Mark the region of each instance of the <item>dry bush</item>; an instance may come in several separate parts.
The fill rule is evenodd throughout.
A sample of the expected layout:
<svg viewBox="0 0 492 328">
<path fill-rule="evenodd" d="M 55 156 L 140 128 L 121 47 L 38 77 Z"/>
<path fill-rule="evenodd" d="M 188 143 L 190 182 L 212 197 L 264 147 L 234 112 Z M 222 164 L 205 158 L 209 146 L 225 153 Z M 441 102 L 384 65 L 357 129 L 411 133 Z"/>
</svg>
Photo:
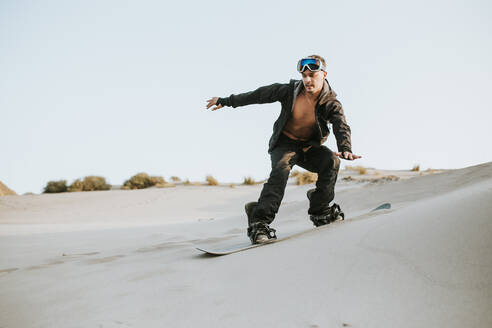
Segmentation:
<svg viewBox="0 0 492 328">
<path fill-rule="evenodd" d="M 138 173 L 130 178 L 130 179 L 125 181 L 123 185 L 122 189 L 142 189 L 154 186 L 158 184 L 161 185 L 165 185 L 167 184 L 163 177 L 159 176 L 150 176 L 146 173 Z"/>
<path fill-rule="evenodd" d="M 219 185 L 219 183 L 213 176 L 209 175 L 207 177 L 206 175 L 206 180 L 208 185 L 214 185 L 212 186 Z"/>
<path fill-rule="evenodd" d="M 4 184 L 0 181 L 0 196 L 15 195 L 17 195 L 14 191 L 10 189 Z"/>
<path fill-rule="evenodd" d="M 184 185 L 188 186 L 192 185 L 195 186 L 199 186 L 202 184 L 198 182 L 191 182 L 188 178 L 184 183 Z"/>
<path fill-rule="evenodd" d="M 348 165 L 344 168 L 347 170 L 356 171 L 361 175 L 363 175 L 367 173 L 367 169 L 365 167 L 361 166 L 348 166 Z"/>
<path fill-rule="evenodd" d="M 235 188 L 235 184 L 233 183 L 232 183 L 228 186 L 231 188 Z"/>
<path fill-rule="evenodd" d="M 179 177 L 175 176 L 171 176 L 171 180 L 174 182 L 180 182 L 181 180 Z"/>
<path fill-rule="evenodd" d="M 56 181 L 49 181 L 45 187 L 43 193 L 56 193 L 67 192 L 68 189 L 66 180 L 60 180 Z"/>
<path fill-rule="evenodd" d="M 412 172 L 416 172 L 420 171 L 420 166 L 421 165 L 417 164 L 416 165 L 415 164 L 411 170 Z"/>
<path fill-rule="evenodd" d="M 105 177 L 95 176 L 86 176 L 83 180 L 77 179 L 67 188 L 69 192 L 89 191 L 106 190 L 110 190 L 112 185 L 107 184 Z"/>
<path fill-rule="evenodd" d="M 393 175 L 387 175 L 389 176 L 384 176 L 378 179 L 377 178 L 375 182 L 379 182 L 392 181 L 397 181 L 401 179 L 397 176 Z"/>
<path fill-rule="evenodd" d="M 318 176 L 317 174 L 312 172 L 306 171 L 307 172 L 299 173 L 296 176 L 296 183 L 297 185 L 301 185 L 315 183 L 317 180 Z"/>
<path fill-rule="evenodd" d="M 157 183 L 155 186 L 155 187 L 160 188 L 165 188 L 176 187 L 176 184 L 172 183 L 168 183 L 167 182 L 163 183 Z"/>
<path fill-rule="evenodd" d="M 245 185 L 252 185 L 256 184 L 255 180 L 251 177 L 245 177 L 243 183 Z"/>
<path fill-rule="evenodd" d="M 398 181 L 400 178 L 397 176 L 391 175 L 387 175 L 389 176 L 385 176 L 370 178 L 354 178 L 351 176 L 347 176 L 342 178 L 343 181 L 351 182 L 366 183 L 366 182 L 373 183 L 381 183 L 393 181 Z"/>
</svg>

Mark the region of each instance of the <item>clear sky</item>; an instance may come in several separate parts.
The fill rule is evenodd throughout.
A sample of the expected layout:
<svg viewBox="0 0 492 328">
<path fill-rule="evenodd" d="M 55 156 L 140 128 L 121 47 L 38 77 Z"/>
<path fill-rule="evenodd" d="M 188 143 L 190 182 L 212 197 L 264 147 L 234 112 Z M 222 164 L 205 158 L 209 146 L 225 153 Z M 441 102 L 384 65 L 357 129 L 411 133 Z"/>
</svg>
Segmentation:
<svg viewBox="0 0 492 328">
<path fill-rule="evenodd" d="M 492 6 L 490 1 L 241 1 L 2 1 L 0 7 L 0 180 L 17 193 L 41 192 L 47 181 L 65 179 L 69 182 L 87 175 L 102 175 L 112 184 L 119 184 L 137 172 L 202 181 L 210 173 L 222 182 L 241 182 L 246 175 L 263 180 L 270 173 L 270 160 L 267 150 L 273 124 L 280 111 L 279 103 L 226 108 L 213 112 L 205 110 L 206 99 L 254 90 L 259 86 L 301 78 L 295 67 L 298 58 L 316 53 L 326 58 L 329 82 L 338 95 L 352 130 L 353 152 L 364 157 L 354 162 L 342 161 L 342 165 L 361 165 L 385 169 L 410 169 L 415 163 L 424 168 L 458 168 L 491 161 L 492 83 Z M 325 145 L 337 149 L 332 134 Z"/>
</svg>

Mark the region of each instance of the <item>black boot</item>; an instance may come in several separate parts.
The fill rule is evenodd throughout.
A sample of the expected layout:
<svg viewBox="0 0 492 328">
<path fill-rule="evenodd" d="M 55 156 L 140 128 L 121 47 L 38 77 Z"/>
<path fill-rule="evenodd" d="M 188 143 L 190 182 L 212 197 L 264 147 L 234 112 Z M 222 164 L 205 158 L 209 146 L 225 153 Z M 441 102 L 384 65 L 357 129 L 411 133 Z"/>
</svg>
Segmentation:
<svg viewBox="0 0 492 328">
<path fill-rule="evenodd" d="M 344 220 L 344 214 L 341 210 L 339 205 L 335 203 L 333 203 L 333 205 L 329 207 L 329 211 L 327 214 L 315 215 L 310 215 L 310 219 L 316 227 L 328 224 L 335 221 Z M 307 195 L 308 199 L 311 200 L 311 196 L 315 189 L 312 189 L 308 190 Z"/>
<path fill-rule="evenodd" d="M 254 208 L 258 203 L 256 202 L 250 202 L 245 205 L 245 210 L 248 217 L 248 224 L 249 226 L 247 230 L 247 234 L 253 244 L 262 243 L 268 242 L 271 239 L 276 239 L 276 234 L 275 236 L 276 229 L 270 228 L 268 224 L 263 222 L 259 222 L 252 217 L 252 215 Z"/>
<path fill-rule="evenodd" d="M 247 232 L 252 244 L 256 244 L 265 243 L 272 239 L 276 239 L 277 238 L 275 232 L 277 231 L 274 229 L 269 227 L 269 225 L 263 222 L 256 222 L 249 226 Z"/>
</svg>

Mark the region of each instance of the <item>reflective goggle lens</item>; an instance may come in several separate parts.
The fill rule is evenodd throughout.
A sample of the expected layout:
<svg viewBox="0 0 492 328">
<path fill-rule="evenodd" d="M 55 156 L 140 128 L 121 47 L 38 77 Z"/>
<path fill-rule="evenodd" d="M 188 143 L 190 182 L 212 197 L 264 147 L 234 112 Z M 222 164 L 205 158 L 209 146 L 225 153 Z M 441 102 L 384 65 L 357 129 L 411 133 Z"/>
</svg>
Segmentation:
<svg viewBox="0 0 492 328">
<path fill-rule="evenodd" d="M 313 58 L 306 58 L 299 60 L 297 67 L 298 72 L 303 72 L 306 68 L 310 70 L 311 71 L 318 71 L 323 69 L 320 60 Z"/>
</svg>

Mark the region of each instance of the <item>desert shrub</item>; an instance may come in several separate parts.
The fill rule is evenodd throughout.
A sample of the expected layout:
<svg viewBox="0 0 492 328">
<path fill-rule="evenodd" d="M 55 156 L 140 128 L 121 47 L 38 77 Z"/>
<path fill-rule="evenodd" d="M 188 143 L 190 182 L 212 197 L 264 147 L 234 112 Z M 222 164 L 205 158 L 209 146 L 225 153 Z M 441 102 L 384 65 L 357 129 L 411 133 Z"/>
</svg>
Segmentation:
<svg viewBox="0 0 492 328">
<path fill-rule="evenodd" d="M 164 182 L 166 183 L 157 183 L 155 186 L 155 187 L 160 188 L 165 188 L 176 187 L 176 184 L 172 183 Z"/>
<path fill-rule="evenodd" d="M 393 175 L 389 175 L 387 176 L 381 177 L 380 180 L 385 181 L 397 181 L 401 179 L 397 176 Z"/>
<path fill-rule="evenodd" d="M 15 195 L 17 195 L 14 191 L 10 189 L 4 184 L 0 181 L 0 196 Z"/>
<path fill-rule="evenodd" d="M 213 176 L 209 175 L 206 178 L 207 184 L 210 185 L 219 185 L 219 183 Z"/>
<path fill-rule="evenodd" d="M 150 176 L 146 173 L 138 173 L 130 178 L 130 179 L 125 181 L 123 185 L 122 189 L 142 189 L 154 186 L 159 184 L 160 185 L 166 185 L 166 181 L 162 177 L 158 176 Z"/>
<path fill-rule="evenodd" d="M 414 165 L 412 169 L 411 170 L 411 171 L 416 172 L 420 171 L 420 166 L 421 165 L 417 164 L 415 165 Z"/>
<path fill-rule="evenodd" d="M 68 189 L 66 180 L 60 180 L 56 181 L 49 181 L 45 187 L 43 193 L 56 193 L 67 192 Z"/>
<path fill-rule="evenodd" d="M 251 177 L 245 177 L 243 183 L 245 185 L 252 185 L 256 184 L 255 180 Z"/>
<path fill-rule="evenodd" d="M 307 171 L 308 172 L 305 172 L 297 174 L 296 179 L 297 186 L 298 185 L 302 185 L 306 184 L 315 183 L 317 180 L 318 175 L 315 173 Z"/>
<path fill-rule="evenodd" d="M 363 175 L 367 173 L 367 169 L 365 167 L 361 166 L 346 166 L 346 170 L 356 171 L 361 175 Z"/>
<path fill-rule="evenodd" d="M 83 191 L 83 187 L 82 182 L 80 179 L 77 179 L 69 186 L 67 191 L 72 192 L 76 192 Z"/>
<path fill-rule="evenodd" d="M 163 177 L 159 176 L 150 176 L 150 180 L 151 186 L 159 185 L 163 185 L 167 184 L 167 183 Z"/>
<path fill-rule="evenodd" d="M 191 182 L 188 178 L 184 183 L 184 185 L 188 186 L 192 185 L 195 186 L 199 186 L 202 184 L 198 182 Z"/>
<path fill-rule="evenodd" d="M 231 188 L 235 188 L 235 184 L 233 183 L 232 183 L 228 186 Z"/>
<path fill-rule="evenodd" d="M 83 180 L 77 179 L 68 187 L 68 191 L 71 192 L 86 191 L 109 190 L 111 189 L 111 185 L 107 184 L 105 177 L 95 176 L 86 176 Z"/>
<path fill-rule="evenodd" d="M 389 176 L 362 178 L 354 178 L 351 176 L 347 176 L 342 178 L 343 181 L 352 182 L 365 183 L 367 182 L 375 184 L 380 183 L 395 181 L 399 181 L 397 180 L 401 179 L 397 176 L 391 175 L 387 175 Z"/>
<path fill-rule="evenodd" d="M 384 176 L 379 178 L 371 179 L 362 179 L 361 182 L 369 182 L 375 184 L 387 182 L 398 181 L 400 178 L 398 176 L 392 175 L 387 175 L 389 176 Z"/>
<path fill-rule="evenodd" d="M 171 176 L 171 180 L 174 182 L 180 182 L 181 180 L 179 177 L 175 176 Z"/>
</svg>

